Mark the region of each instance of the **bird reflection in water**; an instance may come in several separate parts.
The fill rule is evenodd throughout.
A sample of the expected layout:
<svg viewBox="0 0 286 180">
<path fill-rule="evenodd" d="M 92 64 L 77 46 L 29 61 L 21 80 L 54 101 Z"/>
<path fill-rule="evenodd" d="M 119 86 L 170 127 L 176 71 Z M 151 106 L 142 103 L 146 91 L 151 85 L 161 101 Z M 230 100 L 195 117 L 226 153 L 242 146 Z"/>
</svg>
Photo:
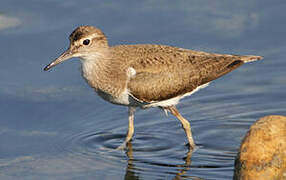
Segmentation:
<svg viewBox="0 0 286 180">
<path fill-rule="evenodd" d="M 134 157 L 134 153 L 132 145 L 132 142 L 128 142 L 127 145 L 127 147 L 126 154 L 128 158 L 125 176 L 124 179 L 127 180 L 139 180 L 140 178 L 140 172 L 138 172 L 138 168 L 136 168 L 135 163 L 136 162 L 140 162 L 140 160 L 136 160 L 136 157 Z M 179 164 L 175 165 L 171 164 L 157 164 L 158 166 L 162 166 L 175 167 L 177 170 L 178 171 L 173 179 L 176 180 L 188 178 L 197 179 L 201 179 L 201 178 L 190 176 L 185 175 L 190 169 L 191 171 L 191 162 L 192 150 L 188 150 L 185 157 L 183 158 L 184 162 L 184 164 Z"/>
</svg>

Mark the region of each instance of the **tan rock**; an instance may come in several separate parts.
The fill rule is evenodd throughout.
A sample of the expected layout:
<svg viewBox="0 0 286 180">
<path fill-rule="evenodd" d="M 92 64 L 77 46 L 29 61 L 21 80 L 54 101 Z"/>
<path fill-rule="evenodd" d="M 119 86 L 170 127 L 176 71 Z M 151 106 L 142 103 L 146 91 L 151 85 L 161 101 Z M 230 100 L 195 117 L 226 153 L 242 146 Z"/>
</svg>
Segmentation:
<svg viewBox="0 0 286 180">
<path fill-rule="evenodd" d="M 234 180 L 286 180 L 286 116 L 270 115 L 272 116 L 267 116 L 260 119 L 253 124 L 243 140 L 238 154 L 236 158 L 235 165 Z"/>
</svg>

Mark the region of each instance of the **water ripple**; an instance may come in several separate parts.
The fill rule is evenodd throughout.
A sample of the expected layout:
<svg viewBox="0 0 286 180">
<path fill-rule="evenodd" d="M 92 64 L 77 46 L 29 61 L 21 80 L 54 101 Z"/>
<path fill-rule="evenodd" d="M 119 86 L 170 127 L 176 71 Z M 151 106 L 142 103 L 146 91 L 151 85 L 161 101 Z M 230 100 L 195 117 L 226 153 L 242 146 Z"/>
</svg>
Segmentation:
<svg viewBox="0 0 286 180">
<path fill-rule="evenodd" d="M 282 111 L 282 108 L 278 108 L 276 103 L 269 104 L 267 109 L 264 104 L 252 104 L 259 96 L 244 97 L 243 93 L 231 94 L 201 96 L 197 98 L 184 100 L 179 106 L 180 111 L 190 122 L 192 127 L 195 140 L 198 147 L 193 153 L 187 150 L 185 134 L 178 120 L 171 116 L 166 117 L 156 109 L 152 109 L 145 111 L 137 111 L 135 117 L 135 135 L 131 143 L 128 143 L 128 151 L 121 151 L 115 150 L 124 141 L 127 128 L 127 112 L 118 111 L 114 108 L 112 114 L 116 114 L 119 116 L 110 116 L 108 112 L 104 111 L 100 115 L 96 112 L 92 111 L 84 116 L 82 120 L 75 122 L 73 126 L 80 127 L 79 129 L 73 130 L 60 137 L 56 146 L 56 151 L 66 158 L 59 157 L 71 163 L 78 164 L 87 168 L 100 166 L 106 164 L 105 172 L 120 174 L 124 173 L 120 167 L 125 166 L 125 172 L 124 177 L 138 177 L 143 176 L 152 179 L 188 178 L 197 179 L 204 178 L 208 179 L 214 177 L 221 179 L 228 179 L 232 177 L 234 159 L 241 140 L 245 133 L 253 122 L 261 116 L 270 113 L 278 113 Z M 94 119 L 99 116 L 99 120 Z"/>
</svg>

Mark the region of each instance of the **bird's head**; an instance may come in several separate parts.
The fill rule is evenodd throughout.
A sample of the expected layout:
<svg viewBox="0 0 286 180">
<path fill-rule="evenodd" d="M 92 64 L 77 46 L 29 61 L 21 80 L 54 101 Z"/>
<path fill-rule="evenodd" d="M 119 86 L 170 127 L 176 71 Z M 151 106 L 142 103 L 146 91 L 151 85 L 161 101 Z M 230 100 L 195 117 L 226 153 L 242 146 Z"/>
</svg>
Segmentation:
<svg viewBox="0 0 286 180">
<path fill-rule="evenodd" d="M 108 42 L 106 37 L 102 31 L 92 26 L 79 26 L 71 33 L 69 37 L 70 43 L 69 48 L 57 58 L 45 67 L 44 70 L 46 71 L 59 64 L 71 58 L 75 57 L 79 57 L 83 59 L 87 59 L 91 56 L 98 54 L 102 51 L 108 48 Z"/>
</svg>

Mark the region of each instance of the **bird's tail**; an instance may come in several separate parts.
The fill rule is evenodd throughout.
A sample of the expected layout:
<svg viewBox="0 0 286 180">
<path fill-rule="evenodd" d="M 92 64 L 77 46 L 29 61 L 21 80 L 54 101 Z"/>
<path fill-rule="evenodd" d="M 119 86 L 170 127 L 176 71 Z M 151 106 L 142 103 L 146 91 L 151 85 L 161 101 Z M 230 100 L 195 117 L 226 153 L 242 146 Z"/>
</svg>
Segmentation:
<svg viewBox="0 0 286 180">
<path fill-rule="evenodd" d="M 262 56 L 258 56 L 248 55 L 246 56 L 241 56 L 241 60 L 245 63 L 251 62 L 263 59 L 263 57 Z"/>
</svg>

